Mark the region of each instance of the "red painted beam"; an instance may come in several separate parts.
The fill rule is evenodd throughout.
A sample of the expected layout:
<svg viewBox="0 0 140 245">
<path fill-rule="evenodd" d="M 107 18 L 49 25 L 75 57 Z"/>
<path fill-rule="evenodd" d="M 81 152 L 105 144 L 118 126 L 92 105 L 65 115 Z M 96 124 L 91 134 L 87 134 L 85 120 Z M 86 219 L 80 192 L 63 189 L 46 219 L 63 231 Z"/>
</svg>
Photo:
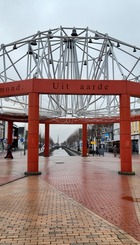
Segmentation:
<svg viewBox="0 0 140 245">
<path fill-rule="evenodd" d="M 128 94 L 131 96 L 140 97 L 140 83 L 132 82 L 125 80 L 84 80 L 56 79 L 37 79 L 33 79 L 25 80 L 8 82 L 4 83 L 0 83 L 0 97 L 5 98 L 3 97 L 13 96 L 24 95 L 28 94 L 32 92 L 43 94 L 75 94 L 88 95 L 86 94 L 93 95 L 113 95 Z"/>
<path fill-rule="evenodd" d="M 119 123 L 120 121 L 120 117 L 118 116 L 115 116 L 113 117 L 94 118 L 56 118 L 42 119 L 40 116 L 39 123 L 43 124 L 47 123 L 48 124 L 85 124 L 104 124 Z M 5 114 L 0 114 L 0 120 L 5 121 L 22 122 L 28 122 L 28 117 L 27 115 L 23 115 L 15 114 L 11 115 L 4 113 Z M 136 121 L 140 121 L 140 115 L 131 115 L 131 122 Z"/>
</svg>

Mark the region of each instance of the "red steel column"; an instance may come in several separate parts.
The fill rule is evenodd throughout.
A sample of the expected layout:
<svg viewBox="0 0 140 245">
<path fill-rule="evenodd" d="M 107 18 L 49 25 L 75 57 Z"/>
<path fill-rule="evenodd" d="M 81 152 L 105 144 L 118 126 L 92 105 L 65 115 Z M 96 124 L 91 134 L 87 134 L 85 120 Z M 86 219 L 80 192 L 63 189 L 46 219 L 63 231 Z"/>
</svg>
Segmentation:
<svg viewBox="0 0 140 245">
<path fill-rule="evenodd" d="M 120 94 L 120 149 L 121 167 L 121 171 L 117 172 L 120 174 L 133 175 L 136 173 L 132 172 L 132 155 L 131 136 L 131 130 L 130 111 L 130 95 L 126 94 L 122 94 L 121 96 Z"/>
<path fill-rule="evenodd" d="M 83 124 L 82 137 L 82 143 L 83 141 L 82 150 L 82 156 L 85 157 L 87 156 L 87 124 Z"/>
<path fill-rule="evenodd" d="M 8 126 L 7 139 L 7 143 L 12 145 L 13 137 L 12 139 L 13 135 L 13 121 L 8 121 Z"/>
<path fill-rule="evenodd" d="M 28 153 L 27 172 L 24 174 L 29 175 L 37 175 L 41 173 L 39 172 L 38 171 L 38 167 L 39 143 L 39 94 L 37 93 L 30 93 L 29 96 L 29 100 L 28 119 Z"/>
<path fill-rule="evenodd" d="M 45 125 L 45 143 L 44 156 L 49 157 L 49 125 L 47 122 Z"/>
</svg>

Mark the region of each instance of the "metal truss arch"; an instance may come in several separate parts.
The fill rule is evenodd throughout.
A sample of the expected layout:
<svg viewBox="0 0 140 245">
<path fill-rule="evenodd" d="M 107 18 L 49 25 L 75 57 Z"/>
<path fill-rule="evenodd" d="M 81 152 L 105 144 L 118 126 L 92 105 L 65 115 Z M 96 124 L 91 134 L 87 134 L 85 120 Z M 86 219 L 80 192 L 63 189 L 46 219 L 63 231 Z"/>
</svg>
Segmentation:
<svg viewBox="0 0 140 245">
<path fill-rule="evenodd" d="M 61 26 L 54 29 L 49 29 L 43 32 L 39 31 L 34 34 L 8 44 L 1 44 L 0 49 L 0 82 L 3 83 L 26 79 L 37 78 L 62 79 L 76 79 L 99 80 L 129 80 L 135 82 L 140 82 L 140 47 L 130 44 L 112 37 L 105 33 L 105 34 L 93 30 L 87 27 L 86 28 L 72 27 L 63 27 Z M 91 117 L 113 116 L 119 114 L 119 101 L 117 96 L 73 95 L 40 95 L 40 115 L 47 117 L 84 117 L 82 118 Z M 12 97 L 4 99 L 1 99 L 1 109 L 5 111 L 9 110 L 14 111 L 16 105 L 18 112 L 27 113 L 28 107 L 28 99 L 25 95 L 21 97 Z M 135 112 L 138 107 L 137 99 L 131 98 L 131 110 Z"/>
</svg>

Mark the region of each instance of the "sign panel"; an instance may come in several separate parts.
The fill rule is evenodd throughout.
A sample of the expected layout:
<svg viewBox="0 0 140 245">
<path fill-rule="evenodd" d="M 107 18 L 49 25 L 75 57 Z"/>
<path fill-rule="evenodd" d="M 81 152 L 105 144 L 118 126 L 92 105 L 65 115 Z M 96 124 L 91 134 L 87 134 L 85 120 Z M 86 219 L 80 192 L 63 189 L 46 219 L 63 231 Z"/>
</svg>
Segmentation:
<svg viewBox="0 0 140 245">
<path fill-rule="evenodd" d="M 6 97 L 10 96 L 23 95 L 31 93 L 50 94 L 61 94 L 92 95 L 111 95 L 130 94 L 131 96 L 135 96 L 139 97 L 140 95 L 139 90 L 140 92 L 140 84 L 138 83 L 131 82 L 126 80 L 84 80 L 56 79 L 37 79 L 33 78 L 33 79 L 11 82 L 1 83 L 0 86 L 0 97 Z"/>
</svg>

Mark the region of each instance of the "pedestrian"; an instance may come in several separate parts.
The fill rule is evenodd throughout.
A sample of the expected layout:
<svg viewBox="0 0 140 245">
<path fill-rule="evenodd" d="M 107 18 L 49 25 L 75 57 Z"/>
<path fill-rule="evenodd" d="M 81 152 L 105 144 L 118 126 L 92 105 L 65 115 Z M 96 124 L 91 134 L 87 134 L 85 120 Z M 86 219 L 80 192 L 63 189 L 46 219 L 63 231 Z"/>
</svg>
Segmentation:
<svg viewBox="0 0 140 245">
<path fill-rule="evenodd" d="M 99 146 L 96 146 L 96 155 L 99 155 L 100 157 L 100 151 Z"/>
<path fill-rule="evenodd" d="M 114 157 L 118 156 L 117 155 L 117 146 L 115 144 L 113 148 Z"/>
<path fill-rule="evenodd" d="M 100 150 L 100 155 L 103 155 L 104 157 L 104 147 L 105 146 L 101 145 Z"/>
<path fill-rule="evenodd" d="M 7 144 L 7 149 L 6 147 L 7 151 L 7 156 L 6 154 L 5 158 L 9 158 L 13 159 L 12 152 L 12 145 L 11 144 Z"/>
</svg>

